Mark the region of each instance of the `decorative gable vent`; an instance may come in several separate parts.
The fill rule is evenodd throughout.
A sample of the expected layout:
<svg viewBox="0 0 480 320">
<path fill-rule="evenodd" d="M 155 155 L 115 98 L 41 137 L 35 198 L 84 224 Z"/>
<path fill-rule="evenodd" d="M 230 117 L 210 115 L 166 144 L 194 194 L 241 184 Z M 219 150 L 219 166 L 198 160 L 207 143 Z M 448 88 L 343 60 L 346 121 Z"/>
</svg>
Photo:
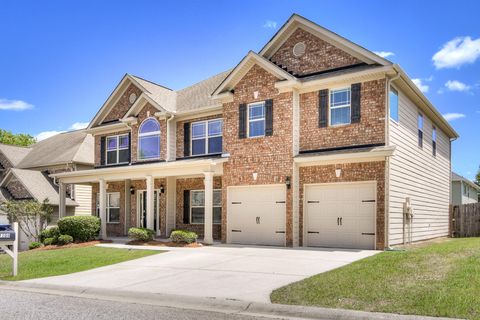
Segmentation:
<svg viewBox="0 0 480 320">
<path fill-rule="evenodd" d="M 295 44 L 293 48 L 293 53 L 295 57 L 299 57 L 305 54 L 306 48 L 306 46 L 304 42 L 299 42 Z"/>
<path fill-rule="evenodd" d="M 132 104 L 136 101 L 137 97 L 135 93 L 131 93 L 129 97 L 129 102 Z"/>
</svg>

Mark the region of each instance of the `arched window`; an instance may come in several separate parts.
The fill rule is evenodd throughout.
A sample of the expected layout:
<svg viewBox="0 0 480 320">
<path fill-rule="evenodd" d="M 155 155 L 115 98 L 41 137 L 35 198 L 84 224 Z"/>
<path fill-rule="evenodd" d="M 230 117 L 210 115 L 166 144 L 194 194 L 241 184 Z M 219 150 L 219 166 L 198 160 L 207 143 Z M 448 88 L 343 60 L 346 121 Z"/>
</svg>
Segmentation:
<svg viewBox="0 0 480 320">
<path fill-rule="evenodd" d="M 160 125 L 156 119 L 152 118 L 147 118 L 141 125 L 139 129 L 138 140 L 138 160 L 156 159 L 160 158 Z"/>
</svg>

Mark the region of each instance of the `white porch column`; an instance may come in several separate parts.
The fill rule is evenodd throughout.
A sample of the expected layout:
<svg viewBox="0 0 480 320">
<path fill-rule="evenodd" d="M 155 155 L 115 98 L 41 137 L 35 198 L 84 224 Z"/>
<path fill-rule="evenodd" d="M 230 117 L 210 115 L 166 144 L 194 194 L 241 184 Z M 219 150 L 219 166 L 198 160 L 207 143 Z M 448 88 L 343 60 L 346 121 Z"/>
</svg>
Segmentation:
<svg viewBox="0 0 480 320">
<path fill-rule="evenodd" d="M 205 200 L 205 204 L 204 225 L 204 243 L 209 244 L 213 244 L 213 172 L 204 172 L 205 177 L 204 180 L 205 192 L 204 190 Z"/>
<path fill-rule="evenodd" d="M 168 177 L 166 180 L 166 231 L 165 233 L 166 237 L 169 237 L 172 230 L 175 229 L 175 225 L 176 203 L 176 177 Z"/>
<path fill-rule="evenodd" d="M 66 186 L 64 183 L 60 182 L 59 185 L 59 218 L 62 218 L 66 216 Z"/>
<path fill-rule="evenodd" d="M 146 199 L 147 201 L 146 205 L 147 213 L 147 228 L 154 230 L 154 180 L 152 176 L 147 176 L 146 179 L 146 185 L 147 195 Z"/>
<path fill-rule="evenodd" d="M 107 231 L 106 224 L 107 220 L 106 203 L 106 183 L 104 179 L 100 179 L 99 184 L 99 213 L 101 221 L 101 238 L 105 240 L 106 238 L 107 240 Z"/>
</svg>

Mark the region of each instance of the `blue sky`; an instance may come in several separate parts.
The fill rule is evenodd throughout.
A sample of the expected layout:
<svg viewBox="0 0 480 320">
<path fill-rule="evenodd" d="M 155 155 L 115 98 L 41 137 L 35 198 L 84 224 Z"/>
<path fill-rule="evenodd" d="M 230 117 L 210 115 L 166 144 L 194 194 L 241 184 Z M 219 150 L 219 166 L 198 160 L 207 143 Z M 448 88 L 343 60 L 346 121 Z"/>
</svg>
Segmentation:
<svg viewBox="0 0 480 320">
<path fill-rule="evenodd" d="M 442 114 L 448 114 L 451 123 L 462 137 L 453 143 L 453 169 L 472 179 L 480 163 L 478 128 L 480 120 L 480 27 L 478 20 L 480 2 L 468 1 L 365 1 L 360 6 L 353 1 L 122 1 L 21 1 L 1 1 L 0 13 L 0 128 L 37 135 L 52 131 L 62 131 L 80 127 L 91 119 L 126 72 L 146 78 L 174 89 L 178 89 L 235 66 L 249 50 L 259 51 L 293 12 L 297 13 L 373 51 L 391 53 L 388 59 L 400 64 L 421 86 L 427 96 Z"/>
</svg>

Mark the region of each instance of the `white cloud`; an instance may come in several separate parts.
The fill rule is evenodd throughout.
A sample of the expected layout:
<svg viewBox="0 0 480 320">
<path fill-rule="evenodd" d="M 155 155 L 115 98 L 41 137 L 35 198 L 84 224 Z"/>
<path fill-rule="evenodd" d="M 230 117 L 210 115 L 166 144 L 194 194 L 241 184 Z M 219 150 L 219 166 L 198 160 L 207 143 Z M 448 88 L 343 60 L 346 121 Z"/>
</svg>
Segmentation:
<svg viewBox="0 0 480 320">
<path fill-rule="evenodd" d="M 39 141 L 44 140 L 58 134 L 65 132 L 66 131 L 43 131 L 45 132 L 41 132 L 34 137 L 38 140 L 36 141 Z"/>
<path fill-rule="evenodd" d="M 275 21 L 270 20 L 266 20 L 264 24 L 263 25 L 264 28 L 275 29 L 277 28 L 277 22 Z"/>
<path fill-rule="evenodd" d="M 383 58 L 386 58 L 390 56 L 394 56 L 395 54 L 393 52 L 385 51 L 375 51 L 373 52 Z"/>
<path fill-rule="evenodd" d="M 71 130 L 78 130 L 86 128 L 89 124 L 89 122 L 77 122 L 73 124 L 68 128 Z"/>
<path fill-rule="evenodd" d="M 414 78 L 416 79 L 412 79 L 412 80 L 417 87 L 419 88 L 421 92 L 425 93 L 429 91 L 429 85 L 422 83 L 422 79 L 418 78 Z"/>
<path fill-rule="evenodd" d="M 445 84 L 445 86 L 448 90 L 453 91 L 465 92 L 470 90 L 471 87 L 459 81 L 455 80 L 448 80 Z"/>
<path fill-rule="evenodd" d="M 0 97 L 0 110 L 5 110 L 24 111 L 22 110 L 32 109 L 34 106 L 24 101 L 20 100 L 15 100 L 1 99 Z"/>
<path fill-rule="evenodd" d="M 461 65 L 474 63 L 480 56 L 480 38 L 473 40 L 468 36 L 464 37 L 458 37 L 444 44 L 441 50 L 434 54 L 432 58 L 434 64 L 437 69 L 448 68 L 459 68 Z"/>
<path fill-rule="evenodd" d="M 451 121 L 466 117 L 465 114 L 459 113 L 445 113 L 447 114 L 443 114 L 443 116 L 447 121 Z"/>
</svg>

